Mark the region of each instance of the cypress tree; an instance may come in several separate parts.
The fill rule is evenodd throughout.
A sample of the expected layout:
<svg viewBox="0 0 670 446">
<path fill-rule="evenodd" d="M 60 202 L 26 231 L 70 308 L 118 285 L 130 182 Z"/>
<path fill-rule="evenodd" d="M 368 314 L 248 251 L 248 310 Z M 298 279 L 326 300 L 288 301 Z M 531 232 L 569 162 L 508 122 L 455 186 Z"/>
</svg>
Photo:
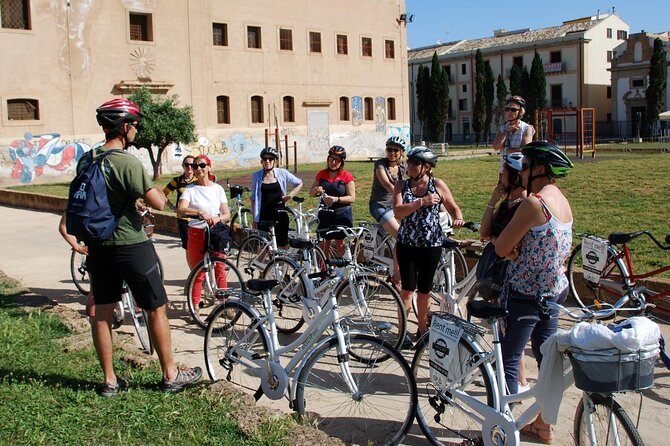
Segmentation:
<svg viewBox="0 0 670 446">
<path fill-rule="evenodd" d="M 652 56 L 650 60 L 649 83 L 646 92 L 647 105 L 646 110 L 647 126 L 650 128 L 657 119 L 659 114 L 663 112 L 664 102 L 664 98 L 667 86 L 666 60 L 663 42 L 658 37 L 654 40 Z"/>
<path fill-rule="evenodd" d="M 522 79 L 522 71 L 517 65 L 513 65 L 510 70 L 509 87 L 509 91 L 510 95 L 521 95 L 522 85 L 521 87 Z"/>
<path fill-rule="evenodd" d="M 484 78 L 484 89 L 485 105 L 486 111 L 484 124 L 485 140 L 488 144 L 491 132 L 491 125 L 493 117 L 493 105 L 495 97 L 494 86 L 494 80 L 492 68 L 489 61 L 485 61 L 484 66 L 485 75 Z"/>
<path fill-rule="evenodd" d="M 507 97 L 509 93 L 502 73 L 499 74 L 496 86 L 497 111 L 496 118 L 496 127 L 499 127 L 504 119 L 504 108 Z"/>
</svg>

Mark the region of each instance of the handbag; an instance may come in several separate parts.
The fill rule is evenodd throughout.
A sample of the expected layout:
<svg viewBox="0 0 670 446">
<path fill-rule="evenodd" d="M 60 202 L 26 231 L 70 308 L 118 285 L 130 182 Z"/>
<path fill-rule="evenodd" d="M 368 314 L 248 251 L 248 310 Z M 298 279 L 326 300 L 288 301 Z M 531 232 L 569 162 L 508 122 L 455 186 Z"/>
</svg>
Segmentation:
<svg viewBox="0 0 670 446">
<path fill-rule="evenodd" d="M 232 237 L 232 233 L 229 226 L 222 222 L 217 222 L 214 226 L 210 227 L 209 234 L 209 249 L 213 251 L 222 252 L 228 250 L 229 246 L 233 239 Z"/>
<path fill-rule="evenodd" d="M 489 242 L 484 248 L 478 262 L 476 271 L 477 287 L 477 291 L 482 298 L 489 301 L 499 298 L 501 292 L 503 287 L 508 267 L 510 262 L 507 258 L 498 256 L 495 252 L 495 248 L 493 244 Z"/>
</svg>

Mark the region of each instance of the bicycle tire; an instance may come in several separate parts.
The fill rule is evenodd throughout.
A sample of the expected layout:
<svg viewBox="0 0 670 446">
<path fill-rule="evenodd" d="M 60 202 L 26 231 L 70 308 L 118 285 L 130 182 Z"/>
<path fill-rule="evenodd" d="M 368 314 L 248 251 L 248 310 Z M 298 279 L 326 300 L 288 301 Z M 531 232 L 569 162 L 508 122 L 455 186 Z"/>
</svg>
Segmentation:
<svg viewBox="0 0 670 446">
<path fill-rule="evenodd" d="M 193 321 L 203 329 L 207 327 L 207 318 L 219 301 L 217 295 L 217 291 L 223 288 L 246 289 L 242 276 L 236 267 L 226 258 L 215 256 L 211 256 L 209 260 L 209 266 L 205 267 L 205 259 L 201 260 L 190 272 L 186 282 L 186 299 L 189 312 Z M 198 284 L 198 277 L 202 277 L 202 290 L 199 303 L 196 307 L 193 298 L 194 287 Z M 227 286 L 221 287 L 218 285 L 224 280 L 220 277 L 218 277 L 216 271 L 221 269 L 222 267 L 226 275 L 225 281 Z"/>
<path fill-rule="evenodd" d="M 613 246 L 608 246 L 608 258 L 605 266 L 601 274 L 601 280 L 597 284 L 584 279 L 583 274 L 579 274 L 582 270 L 582 257 L 581 252 L 582 244 L 580 243 L 573 250 L 568 261 L 567 274 L 570 293 L 577 304 L 584 309 L 597 301 L 600 302 L 614 303 L 625 294 L 627 287 L 627 269 L 621 258 L 617 258 L 618 252 Z M 580 295 L 578 289 L 587 290 Z"/>
<path fill-rule="evenodd" d="M 152 355 L 154 351 L 153 345 L 150 332 L 148 328 L 148 316 L 145 310 L 139 308 L 130 289 L 128 288 L 124 303 L 129 313 L 136 332 L 138 341 L 141 347 L 147 354 Z"/>
<path fill-rule="evenodd" d="M 447 403 L 445 396 L 431 382 L 429 363 L 429 333 L 425 333 L 417 343 L 416 350 L 412 363 L 412 371 L 416 381 L 418 400 L 416 416 L 419 426 L 426 437 L 433 445 L 482 444 L 482 425 L 473 417 L 468 414 L 472 412 L 469 408 L 459 409 L 458 404 Z M 468 377 L 458 384 L 458 389 L 465 392 L 470 396 L 491 407 L 495 407 L 493 369 L 490 364 L 484 362 L 470 372 L 467 368 L 473 358 L 483 352 L 465 338 L 460 338 L 458 348 L 449 366 L 449 377 L 458 376 L 466 372 Z M 452 385 L 447 377 L 445 385 Z"/>
<path fill-rule="evenodd" d="M 265 353 L 271 343 L 265 330 L 258 323 L 258 315 L 245 306 L 233 300 L 227 300 L 218 305 L 209 319 L 204 340 L 204 351 L 206 368 L 211 381 L 225 380 L 240 386 L 245 392 L 253 395 L 257 401 L 262 395 L 261 380 L 261 371 L 265 361 Z M 231 353 L 232 348 L 236 349 Z"/>
<path fill-rule="evenodd" d="M 276 280 L 280 283 L 274 288 L 271 291 L 273 298 L 273 309 L 277 330 L 282 333 L 287 334 L 294 333 L 300 329 L 304 323 L 302 298 L 306 296 L 307 287 L 304 275 L 300 272 L 301 268 L 293 259 L 286 257 L 274 257 L 267 265 L 260 276 L 264 279 L 272 279 Z"/>
<path fill-rule="evenodd" d="M 233 244 L 237 249 L 239 247 L 246 236 L 248 229 L 252 228 L 253 224 L 253 218 L 252 211 L 246 207 L 239 207 L 231 219 L 230 225 L 233 235 Z"/>
<path fill-rule="evenodd" d="M 591 415 L 597 442 L 592 443 L 589 434 L 589 414 L 586 413 L 583 399 L 580 400 L 577 406 L 574 419 L 574 437 L 576 446 L 588 446 L 592 444 L 605 445 L 617 445 L 624 446 L 628 445 L 643 446 L 644 443 L 636 427 L 625 411 L 612 396 L 594 393 L 588 393 L 594 405 L 594 411 Z M 616 423 L 615 429 L 610 424 L 610 412 Z M 625 433 L 626 438 L 621 434 Z M 613 435 L 615 430 L 617 435 Z"/>
<path fill-rule="evenodd" d="M 397 291 L 386 281 L 376 276 L 362 273 L 354 276 L 355 283 L 352 285 L 350 281 L 345 279 L 337 287 L 335 293 L 340 319 L 345 326 L 348 319 L 353 323 L 351 330 L 368 330 L 375 336 L 397 349 L 400 349 L 405 338 L 407 327 L 407 320 L 405 307 Z M 363 314 L 364 308 L 357 307 L 352 297 L 352 286 L 359 286 L 364 301 L 367 306 L 367 312 Z"/>
<path fill-rule="evenodd" d="M 453 251 L 454 255 L 455 277 L 455 289 L 459 287 L 464 279 L 466 277 L 470 270 L 466 259 L 460 248 L 456 247 Z"/>
<path fill-rule="evenodd" d="M 354 360 L 351 355 L 344 355 L 344 359 L 358 388 L 359 394 L 352 395 L 342 374 L 342 358 L 338 353 L 338 340 L 333 337 L 307 357 L 296 381 L 296 410 L 300 416 L 312 419 L 317 428 L 332 436 L 340 438 L 347 444 L 395 445 L 401 442 L 413 422 L 417 399 L 416 386 L 408 364 L 396 349 L 374 337 L 366 335 L 351 335 L 348 339 L 348 351 L 355 349 L 358 356 L 367 357 L 367 361 Z M 382 362 L 372 359 L 380 357 L 390 358 Z"/>
<path fill-rule="evenodd" d="M 74 284 L 81 294 L 88 295 L 90 288 L 90 278 L 87 266 L 87 255 L 79 253 L 73 249 L 71 253 L 70 264 L 70 270 L 72 279 Z"/>
<path fill-rule="evenodd" d="M 260 252 L 268 243 L 267 239 L 257 234 L 251 234 L 244 239 L 239 247 L 236 259 L 236 266 L 244 275 L 245 279 L 249 279 L 258 278 L 263 269 L 265 268 L 265 263 L 260 267 L 262 262 L 256 265 L 256 260 Z"/>
</svg>

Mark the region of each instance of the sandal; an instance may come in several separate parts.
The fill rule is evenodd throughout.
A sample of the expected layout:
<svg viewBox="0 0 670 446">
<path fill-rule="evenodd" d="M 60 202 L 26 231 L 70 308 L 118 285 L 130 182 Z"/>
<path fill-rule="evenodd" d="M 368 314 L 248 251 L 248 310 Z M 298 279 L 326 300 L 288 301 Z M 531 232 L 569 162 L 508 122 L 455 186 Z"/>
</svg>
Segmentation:
<svg viewBox="0 0 670 446">
<path fill-rule="evenodd" d="M 123 391 L 129 389 L 129 380 L 121 377 L 117 377 L 117 382 L 115 385 L 105 382 L 99 385 L 96 390 L 97 395 L 104 397 L 113 397 L 117 395 L 119 391 Z"/>
<path fill-rule="evenodd" d="M 520 433 L 533 438 L 538 441 L 544 444 L 552 444 L 554 440 L 554 433 L 552 427 L 542 428 L 537 427 L 533 422 L 523 427 L 520 431 Z"/>
<path fill-rule="evenodd" d="M 161 388 L 164 392 L 171 393 L 175 393 L 180 391 L 189 386 L 198 382 L 202 376 L 202 369 L 198 366 L 193 368 L 184 368 L 178 369 L 178 373 L 174 380 L 162 379 Z"/>
</svg>

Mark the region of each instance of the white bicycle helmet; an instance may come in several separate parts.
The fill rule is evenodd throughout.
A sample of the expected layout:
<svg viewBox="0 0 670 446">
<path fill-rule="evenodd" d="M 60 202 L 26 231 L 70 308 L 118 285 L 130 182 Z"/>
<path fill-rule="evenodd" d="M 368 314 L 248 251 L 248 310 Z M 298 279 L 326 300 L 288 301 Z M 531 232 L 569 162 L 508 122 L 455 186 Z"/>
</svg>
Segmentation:
<svg viewBox="0 0 670 446">
<path fill-rule="evenodd" d="M 504 160 L 508 167 L 518 172 L 520 172 L 522 168 L 523 153 L 519 152 L 508 154 L 504 156 Z"/>
</svg>

